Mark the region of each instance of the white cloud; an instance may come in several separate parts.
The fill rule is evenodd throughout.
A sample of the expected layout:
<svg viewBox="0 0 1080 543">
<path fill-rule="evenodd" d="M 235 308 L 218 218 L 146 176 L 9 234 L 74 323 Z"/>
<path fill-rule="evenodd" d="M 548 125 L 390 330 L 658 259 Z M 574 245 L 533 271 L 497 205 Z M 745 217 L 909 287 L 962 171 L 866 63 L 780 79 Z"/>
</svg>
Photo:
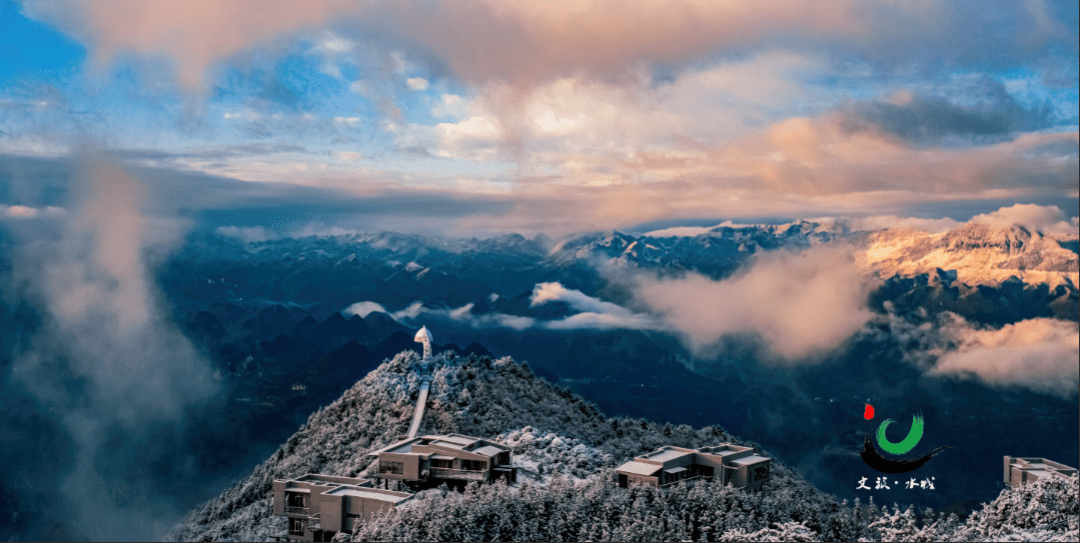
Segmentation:
<svg viewBox="0 0 1080 543">
<path fill-rule="evenodd" d="M 0 218 L 23 219 L 29 219 L 46 217 L 51 218 L 61 217 L 65 215 L 65 209 L 58 207 L 48 206 L 39 208 L 20 205 L 9 206 L 5 205 L 0 205 Z"/>
<path fill-rule="evenodd" d="M 662 328 L 661 324 L 651 316 L 627 312 L 618 314 L 606 313 L 585 312 L 569 316 L 559 320 L 545 322 L 544 326 L 550 329 L 566 330 L 571 329 L 622 329 L 645 330 L 658 330 Z"/>
<path fill-rule="evenodd" d="M 854 265 L 851 250 L 845 247 L 818 246 L 797 254 L 782 252 L 763 254 L 742 274 L 719 282 L 694 273 L 678 279 L 638 279 L 636 295 L 661 315 L 666 326 L 679 332 L 689 348 L 700 354 L 705 353 L 725 335 L 744 333 L 757 334 L 778 354 L 790 360 L 820 353 L 837 347 L 861 328 L 872 316 L 865 306 L 868 289 L 867 279 Z"/>
<path fill-rule="evenodd" d="M 246 227 L 236 226 L 223 226 L 215 229 L 215 233 L 221 236 L 237 238 L 247 243 L 266 241 L 278 237 L 261 226 Z"/>
<path fill-rule="evenodd" d="M 717 225 L 709 227 L 674 227 L 646 232 L 643 236 L 658 238 L 669 237 L 695 237 L 699 235 L 706 234 L 712 229 L 724 227 L 731 228 L 743 228 L 756 226 L 752 224 L 742 224 L 727 220 Z"/>
<path fill-rule="evenodd" d="M 426 79 L 418 77 L 408 78 L 406 82 L 409 88 L 418 91 L 424 91 L 428 89 L 429 83 Z"/>
<path fill-rule="evenodd" d="M 903 228 L 930 233 L 943 233 L 964 224 L 950 218 L 932 219 L 905 217 L 899 217 L 891 215 L 854 218 L 846 220 L 852 231 L 874 231 L 892 228 Z"/>
<path fill-rule="evenodd" d="M 381 312 L 386 313 L 386 309 L 382 305 L 375 302 L 367 301 L 361 301 L 353 304 L 343 310 L 343 314 L 350 315 L 358 315 L 362 318 L 373 312 Z"/>
<path fill-rule="evenodd" d="M 295 238 L 300 238 L 312 236 L 323 237 L 348 236 L 362 234 L 360 230 L 345 228 L 338 226 L 327 226 L 323 224 L 313 222 L 290 232 L 289 236 Z"/>
<path fill-rule="evenodd" d="M 496 313 L 490 313 L 477 315 L 472 313 L 474 303 L 469 303 L 457 309 L 432 308 L 426 307 L 419 301 L 415 301 L 407 307 L 390 315 L 396 320 L 410 319 L 414 320 L 422 317 L 447 319 L 466 324 L 474 328 L 508 328 L 519 330 L 530 328 L 538 324 L 534 318 Z M 360 302 L 364 304 L 372 304 L 364 307 L 369 308 L 378 306 L 378 310 L 382 311 L 381 307 L 371 302 Z M 360 304 L 354 304 L 351 308 Z"/>
<path fill-rule="evenodd" d="M 531 298 L 531 306 L 534 307 L 554 301 L 562 301 L 567 303 L 572 307 L 580 311 L 604 314 L 623 315 L 629 315 L 630 311 L 616 304 L 586 295 L 580 291 L 566 288 L 558 282 L 544 282 L 535 285 Z"/>
<path fill-rule="evenodd" d="M 1077 362 L 1080 357 L 1080 327 L 1077 323 L 1045 318 L 1029 319 L 994 330 L 975 330 L 961 318 L 954 316 L 953 320 L 942 328 L 942 334 L 959 344 L 955 350 L 942 352 L 930 373 L 943 374 L 974 375 L 991 385 L 1018 385 L 1040 392 L 1068 397 L 1076 395 L 1080 389 L 1080 370 Z"/>
<path fill-rule="evenodd" d="M 581 312 L 558 320 L 545 322 L 543 326 L 553 329 L 650 329 L 655 330 L 663 327 L 656 319 L 649 315 L 635 313 L 619 305 L 589 296 L 575 289 L 567 289 L 558 282 L 536 283 L 531 299 L 531 306 L 534 307 L 555 301 L 562 301 Z"/>
<path fill-rule="evenodd" d="M 1069 234 L 1076 235 L 1080 234 L 1076 218 L 1068 219 L 1058 206 L 1042 206 L 1034 204 L 1017 204 L 1010 207 L 1003 207 L 994 212 L 974 216 L 970 222 L 1002 226 L 1010 226 L 1017 224 L 1047 234 Z"/>
<path fill-rule="evenodd" d="M 414 319 L 423 312 L 427 312 L 431 310 L 423 307 L 422 301 L 415 301 L 406 308 L 393 313 L 391 315 L 394 319 L 399 321 L 405 318 Z"/>
</svg>

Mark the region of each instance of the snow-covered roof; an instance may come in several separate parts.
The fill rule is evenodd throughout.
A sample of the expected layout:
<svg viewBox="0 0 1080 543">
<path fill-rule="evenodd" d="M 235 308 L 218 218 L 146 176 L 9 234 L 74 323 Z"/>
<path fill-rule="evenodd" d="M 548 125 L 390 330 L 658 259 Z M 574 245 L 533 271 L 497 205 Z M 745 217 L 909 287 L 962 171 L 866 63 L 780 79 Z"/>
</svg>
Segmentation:
<svg viewBox="0 0 1080 543">
<path fill-rule="evenodd" d="M 749 465 L 758 463 L 764 461 L 768 461 L 768 458 L 757 455 L 752 455 L 731 461 L 732 464 L 743 465 Z"/>
<path fill-rule="evenodd" d="M 662 449 L 664 450 L 655 451 L 642 457 L 652 461 L 664 462 L 685 456 L 695 454 L 692 452 L 682 451 L 671 449 Z"/>
<path fill-rule="evenodd" d="M 633 461 L 629 461 L 616 469 L 617 472 L 631 474 L 651 476 L 661 469 L 661 466 L 642 462 Z"/>
<path fill-rule="evenodd" d="M 503 449 L 492 445 L 487 445 L 470 452 L 481 455 L 491 457 L 503 452 Z"/>
<path fill-rule="evenodd" d="M 401 492 L 395 492 L 378 489 L 372 489 L 349 487 L 341 487 L 325 493 L 329 495 L 347 495 L 351 496 L 390 502 L 395 504 L 409 499 L 412 495 Z"/>
</svg>

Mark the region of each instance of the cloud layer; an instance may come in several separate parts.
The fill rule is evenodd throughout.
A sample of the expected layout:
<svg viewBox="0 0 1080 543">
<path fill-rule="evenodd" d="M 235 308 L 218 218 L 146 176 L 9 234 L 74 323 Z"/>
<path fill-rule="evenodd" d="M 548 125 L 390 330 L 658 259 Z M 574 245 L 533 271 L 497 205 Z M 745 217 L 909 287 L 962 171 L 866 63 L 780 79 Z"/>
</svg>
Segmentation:
<svg viewBox="0 0 1080 543">
<path fill-rule="evenodd" d="M 943 328 L 942 333 L 958 345 L 955 349 L 941 353 L 930 373 L 974 376 L 991 385 L 1013 385 L 1064 397 L 1075 397 L 1080 389 L 1080 370 L 1077 363 L 1080 358 L 1080 328 L 1077 323 L 1043 318 L 1025 320 L 996 329 L 975 329 L 956 316 Z"/>
<path fill-rule="evenodd" d="M 762 255 L 742 274 L 719 282 L 693 273 L 678 279 L 653 279 L 639 281 L 635 294 L 661 315 L 664 322 L 683 336 L 688 346 L 696 352 L 704 353 L 724 336 L 731 334 L 757 334 L 777 354 L 791 360 L 818 354 L 836 347 L 853 335 L 869 320 L 871 313 L 866 309 L 867 280 L 854 265 L 850 251 L 840 248 L 821 246 L 797 253 L 778 252 Z"/>
</svg>

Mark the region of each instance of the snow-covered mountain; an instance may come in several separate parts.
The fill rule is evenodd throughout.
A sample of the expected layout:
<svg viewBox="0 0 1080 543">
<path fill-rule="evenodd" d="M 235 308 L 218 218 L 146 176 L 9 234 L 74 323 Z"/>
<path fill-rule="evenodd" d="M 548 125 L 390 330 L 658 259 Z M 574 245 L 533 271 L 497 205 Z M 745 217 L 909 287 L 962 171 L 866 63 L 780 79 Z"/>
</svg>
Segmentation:
<svg viewBox="0 0 1080 543">
<path fill-rule="evenodd" d="M 368 523 L 353 535 L 354 540 L 804 540 L 916 540 L 932 536 L 937 540 L 1034 533 L 1046 538 L 1076 538 L 1077 528 L 1076 482 L 1051 482 L 1006 492 L 965 524 L 927 511 L 877 509 L 873 503 L 851 507 L 817 490 L 775 458 L 773 476 L 762 492 L 746 492 L 707 483 L 665 492 L 642 488 L 627 490 L 616 488 L 612 468 L 631 457 L 664 444 L 694 447 L 725 441 L 749 444 L 715 426 L 696 430 L 686 426 L 663 425 L 640 419 L 606 418 L 594 405 L 533 375 L 529 368 L 508 358 L 438 355 L 435 359 L 431 394 L 422 432 L 492 436 L 514 446 L 515 464 L 546 468 L 517 486 L 500 485 L 457 492 L 427 492 L 388 516 Z M 180 541 L 265 540 L 285 532 L 283 519 L 269 515 L 272 480 L 311 472 L 347 476 L 364 476 L 371 461 L 365 455 L 392 442 L 407 427 L 421 382 L 413 367 L 419 357 L 408 350 L 389 360 L 318 412 L 249 476 L 189 514 L 171 535 Z"/>
<path fill-rule="evenodd" d="M 875 271 L 884 277 L 933 273 L 938 269 L 956 271 L 957 280 L 968 285 L 999 283 L 1015 276 L 1027 283 L 1046 284 L 1053 288 L 1060 284 L 1080 285 L 1080 262 L 1074 249 L 1066 248 L 1075 239 L 1063 236 L 1051 237 L 1018 225 L 1002 227 L 974 223 L 964 225 L 947 232 L 934 234 L 902 229 L 890 229 L 871 233 L 860 240 L 859 262 L 868 269 Z"/>
<path fill-rule="evenodd" d="M 898 227 L 868 232 L 854 229 L 844 220 L 824 220 L 775 225 L 746 225 L 660 230 L 638 235 L 612 231 L 574 235 L 553 242 L 541 235 L 528 239 L 516 234 L 488 239 L 458 239 L 384 233 L 280 239 L 250 243 L 210 235 L 191 244 L 177 260 L 190 264 L 208 261 L 272 264 L 285 270 L 320 268 L 342 272 L 364 270 L 364 274 L 390 281 L 437 281 L 445 275 L 470 284 L 483 284 L 492 293 L 507 297 L 531 288 L 538 278 L 562 274 L 577 275 L 588 284 L 588 268 L 604 263 L 675 273 L 690 269 L 718 280 L 731 274 L 756 253 L 781 249 L 797 250 L 820 244 L 848 244 L 866 271 L 878 273 L 882 278 L 955 270 L 960 281 L 970 285 L 999 283 L 1014 275 L 1031 284 L 1080 284 L 1076 235 L 1048 235 L 1017 225 L 1005 227 L 970 222 L 945 233 L 927 233 Z M 216 279 L 226 288 L 231 282 L 228 277 Z"/>
<path fill-rule="evenodd" d="M 534 375 L 528 367 L 511 359 L 443 354 L 434 356 L 432 385 L 421 433 L 462 433 L 468 435 L 497 437 L 514 445 L 518 465 L 545 465 L 544 480 L 556 474 L 569 479 L 584 479 L 637 455 L 665 444 L 697 447 L 727 441 L 746 444 L 716 426 L 695 430 L 687 426 L 662 425 L 640 419 L 606 418 L 593 404 Z M 390 443 L 407 430 L 421 383 L 414 367 L 419 358 L 414 351 L 405 351 L 378 367 L 346 391 L 338 400 L 312 414 L 307 423 L 247 478 L 193 512 L 172 534 L 178 540 L 265 540 L 268 535 L 279 535 L 278 521 L 269 517 L 271 480 L 314 472 L 363 477 L 371 461 L 365 455 Z M 791 471 L 779 466 L 774 476 L 788 477 L 808 493 L 814 490 Z"/>
</svg>

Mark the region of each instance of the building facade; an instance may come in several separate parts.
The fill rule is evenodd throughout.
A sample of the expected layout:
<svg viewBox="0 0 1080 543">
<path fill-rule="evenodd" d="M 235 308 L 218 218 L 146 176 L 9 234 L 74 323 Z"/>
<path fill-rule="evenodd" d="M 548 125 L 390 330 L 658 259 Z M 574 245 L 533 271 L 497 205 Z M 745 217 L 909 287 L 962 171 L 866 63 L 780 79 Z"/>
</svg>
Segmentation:
<svg viewBox="0 0 1080 543">
<path fill-rule="evenodd" d="M 509 447 L 492 441 L 457 434 L 420 436 L 402 440 L 380 450 L 372 452 L 369 456 L 377 458 L 378 464 L 368 471 L 372 476 L 382 480 L 385 487 L 392 481 L 405 483 L 411 486 L 436 486 L 442 483 L 457 485 L 472 481 L 489 482 L 498 478 L 504 478 L 511 482 L 516 481 L 516 470 L 511 464 L 511 451 Z"/>
<path fill-rule="evenodd" d="M 1007 488 L 1013 488 L 1021 484 L 1056 475 L 1067 476 L 1073 476 L 1077 475 L 1077 469 L 1043 458 L 1029 457 L 1024 458 L 1004 456 L 1004 482 Z"/>
<path fill-rule="evenodd" d="M 329 541 L 338 532 L 352 532 L 360 522 L 370 520 L 378 513 L 384 513 L 413 496 L 408 493 L 374 488 L 371 480 L 366 479 L 309 474 L 294 479 L 278 480 L 273 481 L 272 514 L 288 518 L 287 539 L 297 541 Z"/>
<path fill-rule="evenodd" d="M 722 443 L 716 446 L 691 449 L 672 446 L 666 446 L 628 462 L 616 469 L 619 487 L 626 488 L 634 483 L 664 488 L 682 481 L 688 482 L 717 479 L 723 484 L 730 484 L 735 487 L 760 489 L 765 480 L 769 480 L 771 469 L 771 459 L 756 454 L 753 448 L 734 445 L 730 443 Z"/>
</svg>

